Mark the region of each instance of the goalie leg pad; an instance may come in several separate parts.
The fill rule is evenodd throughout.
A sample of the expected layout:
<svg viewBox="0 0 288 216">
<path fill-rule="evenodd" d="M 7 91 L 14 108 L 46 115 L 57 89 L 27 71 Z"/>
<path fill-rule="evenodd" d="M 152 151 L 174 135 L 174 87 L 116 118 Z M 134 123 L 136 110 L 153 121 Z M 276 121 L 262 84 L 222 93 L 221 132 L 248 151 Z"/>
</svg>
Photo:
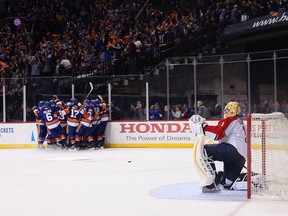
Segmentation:
<svg viewBox="0 0 288 216">
<path fill-rule="evenodd" d="M 200 176 L 201 180 L 199 186 L 202 187 L 210 185 L 214 182 L 216 175 L 215 170 L 212 168 L 211 163 L 211 159 L 209 158 L 208 157 L 204 148 L 205 140 L 206 142 L 205 136 L 200 136 L 200 137 L 196 142 L 194 146 L 193 159 L 194 162 L 196 166 L 196 168 Z"/>
</svg>

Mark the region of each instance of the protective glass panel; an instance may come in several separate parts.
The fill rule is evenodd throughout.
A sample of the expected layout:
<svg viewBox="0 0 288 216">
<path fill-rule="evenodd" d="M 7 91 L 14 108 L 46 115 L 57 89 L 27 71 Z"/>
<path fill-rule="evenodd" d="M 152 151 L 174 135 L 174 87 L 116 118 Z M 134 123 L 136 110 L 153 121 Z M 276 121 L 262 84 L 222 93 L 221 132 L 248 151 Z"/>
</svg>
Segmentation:
<svg viewBox="0 0 288 216">
<path fill-rule="evenodd" d="M 250 62 L 251 74 L 251 112 L 254 113 L 269 113 L 273 111 L 272 107 L 273 105 L 275 89 L 274 80 L 274 69 L 273 52 L 268 52 L 264 53 L 257 53 L 251 54 L 251 64 Z"/>
<path fill-rule="evenodd" d="M 53 95 L 57 95 L 60 100 L 64 102 L 67 102 L 71 97 L 71 88 L 72 78 L 67 76 L 58 76 L 54 77 L 30 77 L 26 79 L 26 93 L 27 115 L 27 121 L 34 121 L 35 119 L 34 115 L 31 109 L 35 106 L 38 106 L 39 101 L 49 101 L 53 99 Z"/>
<path fill-rule="evenodd" d="M 142 75 L 127 75 L 125 76 L 115 76 L 111 77 L 111 105 L 110 103 L 111 111 L 111 120 L 146 120 L 146 86 L 145 77 Z"/>
<path fill-rule="evenodd" d="M 24 79 L 22 78 L 6 78 L 6 122 L 12 122 L 23 121 L 23 89 Z"/>
<path fill-rule="evenodd" d="M 165 62 L 161 62 L 149 75 L 148 77 L 149 85 L 149 119 L 152 120 L 160 120 L 167 119 L 167 117 L 164 112 L 165 108 L 165 105 L 166 107 L 168 103 L 167 92 L 167 69 L 165 65 Z M 156 113 L 159 111 L 160 115 Z"/>
<path fill-rule="evenodd" d="M 194 113 L 193 100 L 192 96 L 194 88 L 194 67 L 192 63 L 194 59 L 188 59 L 183 58 L 179 59 L 172 59 L 170 64 L 169 73 L 169 95 L 170 107 L 169 114 L 170 120 L 182 120 L 190 118 Z M 165 110 L 165 114 L 168 112 Z"/>
<path fill-rule="evenodd" d="M 79 102 L 83 102 L 86 99 L 92 100 L 98 98 L 98 94 L 99 95 L 104 98 L 105 96 L 105 101 L 107 101 L 108 100 L 107 91 L 108 76 L 77 76 L 77 77 L 73 77 L 72 83 L 74 84 L 74 96 L 71 94 L 72 97 L 76 97 L 77 98 Z"/>
<path fill-rule="evenodd" d="M 223 110 L 226 103 L 227 103 L 231 101 L 235 101 L 239 103 L 240 107 L 241 107 L 239 115 L 240 116 L 245 120 L 249 112 L 248 101 L 247 69 L 246 55 L 244 55 L 237 58 L 231 59 L 224 57 L 223 78 Z"/>
<path fill-rule="evenodd" d="M 97 69 L 102 69 L 106 72 L 95 72 L 95 76 L 87 73 L 80 73 L 73 76 L 35 77 L 21 78 L 13 77 L 6 80 L 6 121 L 23 121 L 23 90 L 17 91 L 17 88 L 21 89 L 26 83 L 27 121 L 35 121 L 31 108 L 41 100 L 51 100 L 54 95 L 58 95 L 59 99 L 65 102 L 69 101 L 71 97 L 76 97 L 81 101 L 86 98 L 91 88 L 90 81 L 94 87 L 87 99 L 95 99 L 100 95 L 108 103 L 108 83 L 111 83 L 112 93 L 111 108 L 114 108 L 112 119 L 139 119 L 130 111 L 137 106 L 137 101 L 141 102 L 145 108 L 150 109 L 152 105 L 159 104 L 163 112 L 162 119 L 175 119 L 171 111 L 175 112 L 176 106 L 180 106 L 183 113 L 187 105 L 192 110 L 196 101 L 201 100 L 209 111 L 209 118 L 216 119 L 221 117 L 219 110 L 223 111 L 223 105 L 232 100 L 238 101 L 243 109 L 247 104 L 251 111 L 266 113 L 277 111 L 283 112 L 288 117 L 287 99 L 288 83 L 287 61 L 288 51 L 284 50 L 257 53 L 216 56 L 174 57 L 164 61 L 155 66 L 155 61 L 167 58 L 166 53 L 171 49 L 165 49 L 165 52 L 147 50 L 146 56 L 135 61 L 137 70 L 132 75 L 127 73 L 127 64 L 119 66 L 116 61 L 107 66 L 103 65 Z M 0 103 L 0 120 L 3 121 L 3 94 Z M 221 88 L 221 63 L 223 59 L 223 94 Z M 250 84 L 248 84 L 248 55 L 250 59 Z M 148 107 L 146 107 L 146 80 L 148 84 Z M 251 105 L 248 100 L 248 85 L 250 87 Z M 165 107 L 169 104 L 169 109 L 165 112 Z M 3 82 L 1 78 L 1 93 Z M 194 66 L 194 60 L 196 60 L 196 68 Z M 194 71 L 196 69 L 196 80 Z M 167 74 L 170 75 L 167 81 Z"/>
<path fill-rule="evenodd" d="M 220 58 L 216 57 L 208 59 L 210 62 L 199 61 L 199 64 L 197 64 L 196 81 L 196 96 L 191 94 L 191 99 L 195 104 L 197 114 L 198 114 L 207 119 L 217 119 L 221 118 L 222 110 L 221 74 L 221 66 L 219 62 Z"/>
<path fill-rule="evenodd" d="M 288 50 L 282 50 L 276 52 L 276 57 L 277 57 L 276 61 L 277 83 L 277 96 L 276 101 L 277 101 L 272 108 L 274 108 L 274 110 L 279 111 L 284 113 L 287 118 L 288 116 L 288 99 L 287 95 L 288 89 L 288 69 L 287 71 L 288 65 Z"/>
</svg>

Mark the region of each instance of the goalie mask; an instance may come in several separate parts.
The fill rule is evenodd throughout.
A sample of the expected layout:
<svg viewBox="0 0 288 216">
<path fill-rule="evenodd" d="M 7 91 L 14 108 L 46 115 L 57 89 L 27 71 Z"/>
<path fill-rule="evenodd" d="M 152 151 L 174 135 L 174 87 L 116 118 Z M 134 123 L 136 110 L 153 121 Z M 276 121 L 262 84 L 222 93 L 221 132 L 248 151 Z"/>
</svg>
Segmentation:
<svg viewBox="0 0 288 216">
<path fill-rule="evenodd" d="M 230 102 L 225 106 L 224 111 L 224 118 L 231 117 L 238 115 L 240 112 L 240 108 L 238 103 L 236 102 Z"/>
</svg>

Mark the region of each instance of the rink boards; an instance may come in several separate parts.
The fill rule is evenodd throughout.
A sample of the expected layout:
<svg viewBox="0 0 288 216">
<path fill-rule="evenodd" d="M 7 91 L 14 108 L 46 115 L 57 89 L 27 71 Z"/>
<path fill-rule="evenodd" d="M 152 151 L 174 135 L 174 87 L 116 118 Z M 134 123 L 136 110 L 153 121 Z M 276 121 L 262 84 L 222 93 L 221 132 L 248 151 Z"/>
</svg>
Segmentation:
<svg viewBox="0 0 288 216">
<path fill-rule="evenodd" d="M 198 139 L 194 134 L 190 132 L 188 121 L 115 121 L 113 122 L 109 122 L 106 129 L 106 138 L 105 143 L 107 147 L 118 148 L 193 148 L 194 142 Z M 37 147 L 37 137 L 38 133 L 35 123 L 0 123 L 0 148 L 33 148 Z M 252 147 L 257 149 L 261 148 L 260 144 L 261 138 L 261 127 L 256 127 L 256 131 L 252 133 L 258 137 L 252 142 Z M 266 147 L 273 149 L 283 149 L 283 147 L 276 136 L 274 139 L 275 143 L 268 143 Z M 217 125 L 218 121 L 206 121 L 210 125 Z"/>
</svg>

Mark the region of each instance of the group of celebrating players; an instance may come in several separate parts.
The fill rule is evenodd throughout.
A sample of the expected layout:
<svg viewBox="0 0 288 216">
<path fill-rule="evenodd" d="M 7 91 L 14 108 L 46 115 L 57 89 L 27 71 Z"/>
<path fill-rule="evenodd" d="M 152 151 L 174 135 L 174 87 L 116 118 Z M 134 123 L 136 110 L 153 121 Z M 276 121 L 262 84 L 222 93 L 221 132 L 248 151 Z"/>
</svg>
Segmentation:
<svg viewBox="0 0 288 216">
<path fill-rule="evenodd" d="M 76 150 L 94 148 L 92 149 L 100 148 L 104 148 L 105 138 L 105 131 L 109 118 L 108 111 L 108 107 L 106 103 L 102 98 L 98 98 L 91 100 L 85 99 L 82 104 L 77 98 L 73 98 L 68 102 L 64 103 L 63 101 L 59 100 L 57 96 L 54 96 L 52 100 L 48 101 L 39 101 L 38 106 L 33 107 L 33 111 L 36 117 L 36 122 L 38 133 L 38 149 L 45 149 L 44 142 L 46 138 L 47 144 L 47 148 L 54 148 L 58 146 L 64 149 L 71 149 Z"/>
</svg>

